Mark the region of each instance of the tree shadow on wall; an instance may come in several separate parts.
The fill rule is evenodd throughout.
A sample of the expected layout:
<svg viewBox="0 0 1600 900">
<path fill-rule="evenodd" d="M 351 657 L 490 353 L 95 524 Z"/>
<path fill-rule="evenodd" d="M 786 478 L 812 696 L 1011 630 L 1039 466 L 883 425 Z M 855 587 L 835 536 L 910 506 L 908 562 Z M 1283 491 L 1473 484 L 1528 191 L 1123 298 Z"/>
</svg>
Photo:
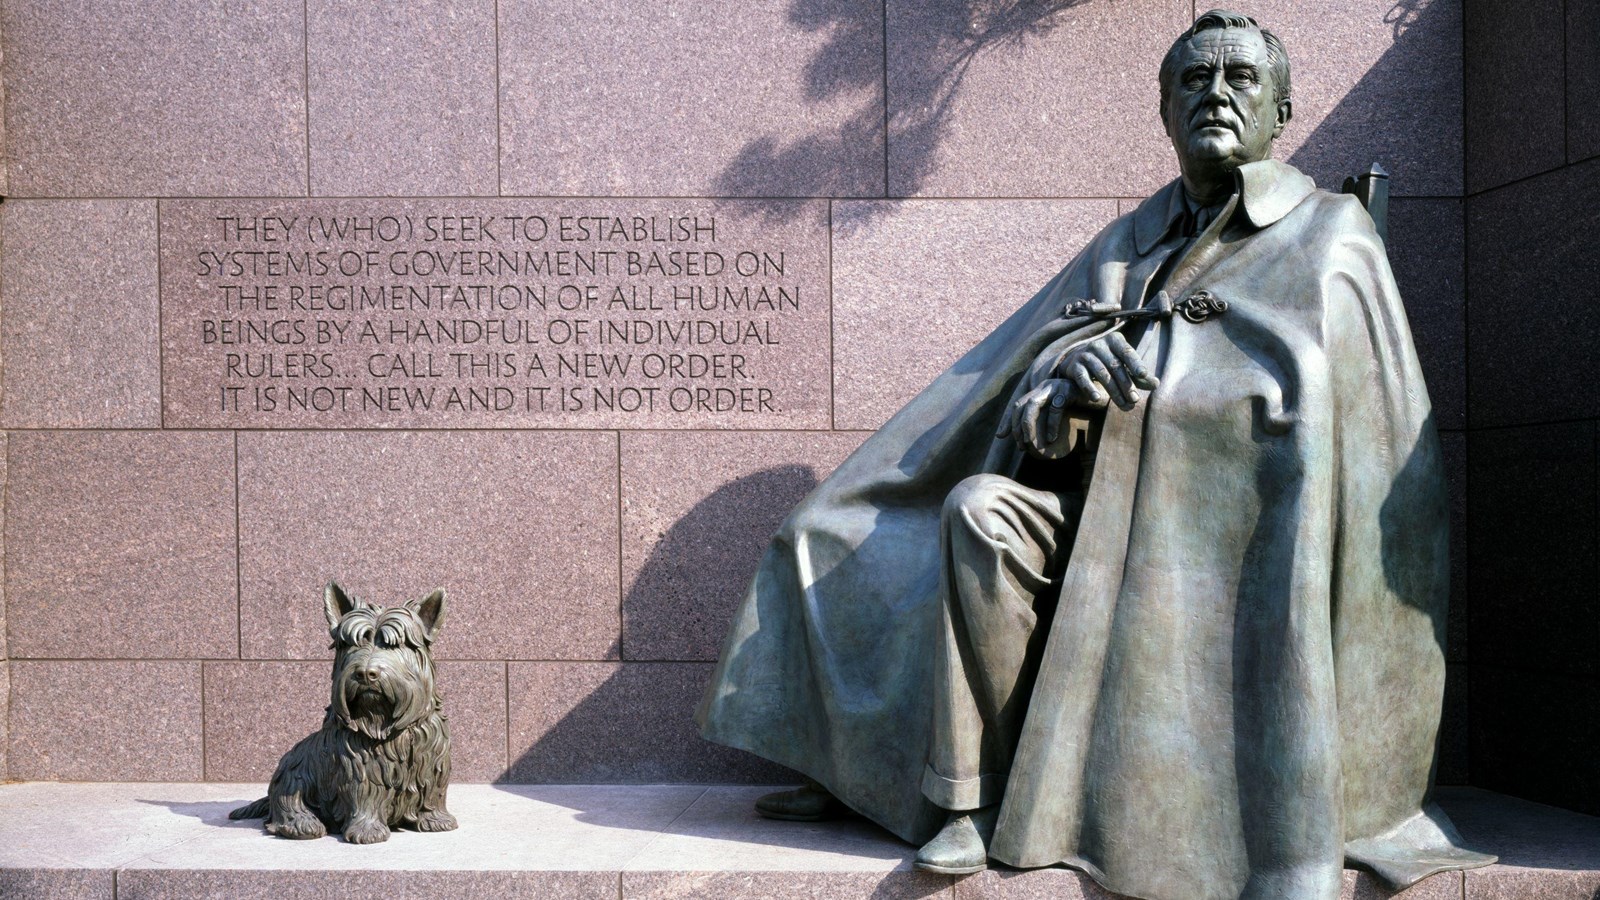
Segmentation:
<svg viewBox="0 0 1600 900">
<path fill-rule="evenodd" d="M 793 194 L 797 172 L 839 196 L 868 197 L 906 196 L 918 193 L 930 173 L 954 103 L 972 63 L 987 53 L 1019 49 L 1028 41 L 1045 36 L 1062 24 L 1062 13 L 1089 0 L 926 0 L 896 14 L 889 63 L 894 69 L 892 110 L 885 115 L 886 97 L 865 105 L 843 123 L 788 140 L 772 134 L 749 141 L 718 177 L 718 196 L 778 197 Z M 879 53 L 862 53 L 863 46 L 880 46 L 886 24 L 881 6 L 849 0 L 793 0 L 788 20 L 803 32 L 829 31 L 829 41 L 804 68 L 805 99 L 812 104 L 835 100 L 852 92 L 884 88 L 884 60 Z M 863 147 L 883 147 L 887 120 L 887 139 L 893 149 L 893 171 L 858 173 Z M 793 206 L 768 202 L 763 212 L 774 220 L 792 214 Z"/>
<path fill-rule="evenodd" d="M 782 465 L 728 482 L 697 503 L 664 532 L 639 570 L 623 602 L 623 663 L 584 694 L 583 698 L 514 760 L 500 782 L 603 784 L 693 783 L 794 784 L 801 779 L 791 771 L 748 754 L 701 740 L 693 715 L 728 627 L 769 540 L 789 511 L 817 485 L 819 479 L 808 465 Z"/>
</svg>

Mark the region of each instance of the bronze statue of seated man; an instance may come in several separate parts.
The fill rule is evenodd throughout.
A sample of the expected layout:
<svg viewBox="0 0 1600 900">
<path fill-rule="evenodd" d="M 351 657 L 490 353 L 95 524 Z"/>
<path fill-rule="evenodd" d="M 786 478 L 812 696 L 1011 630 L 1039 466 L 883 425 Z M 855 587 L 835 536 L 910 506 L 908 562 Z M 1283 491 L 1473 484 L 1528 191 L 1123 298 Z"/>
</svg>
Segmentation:
<svg viewBox="0 0 1600 900">
<path fill-rule="evenodd" d="M 1250 897 L 1337 898 L 1346 860 L 1400 887 L 1435 872 L 1487 864 L 1492 858 L 1461 849 L 1447 818 L 1428 799 L 1444 682 L 1443 634 L 1447 596 L 1446 499 L 1430 404 L 1382 241 L 1356 198 L 1322 191 L 1270 152 L 1291 117 L 1289 62 L 1281 41 L 1244 15 L 1212 10 L 1177 39 L 1160 66 L 1161 112 L 1182 176 L 1106 228 L 1041 292 L 912 400 L 792 513 L 772 543 L 731 630 L 699 714 L 704 736 L 799 769 L 809 786 L 763 798 L 757 808 L 774 818 L 821 818 L 849 807 L 920 847 L 917 866 L 946 874 L 978 871 L 991 859 L 1022 867 L 1069 864 L 1118 893 L 1156 900 Z"/>
</svg>

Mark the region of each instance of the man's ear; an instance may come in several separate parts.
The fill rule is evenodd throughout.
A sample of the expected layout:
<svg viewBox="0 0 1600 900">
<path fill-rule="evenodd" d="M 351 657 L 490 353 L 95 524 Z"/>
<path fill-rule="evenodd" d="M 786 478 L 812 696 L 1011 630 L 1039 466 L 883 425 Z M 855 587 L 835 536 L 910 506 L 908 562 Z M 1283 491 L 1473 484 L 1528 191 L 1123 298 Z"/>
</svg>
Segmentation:
<svg viewBox="0 0 1600 900">
<path fill-rule="evenodd" d="M 1281 135 L 1285 127 L 1292 118 L 1292 101 L 1286 98 L 1277 104 L 1276 113 L 1276 120 L 1273 134 L 1274 140 Z"/>
<path fill-rule="evenodd" d="M 430 643 L 434 638 L 442 622 L 445 609 L 446 592 L 441 587 L 419 600 L 408 601 L 406 606 L 417 615 L 423 626 L 426 636 Z"/>
<path fill-rule="evenodd" d="M 325 590 L 325 613 L 330 630 L 335 629 L 343 616 L 355 608 L 356 603 L 337 582 L 330 582 Z"/>
</svg>

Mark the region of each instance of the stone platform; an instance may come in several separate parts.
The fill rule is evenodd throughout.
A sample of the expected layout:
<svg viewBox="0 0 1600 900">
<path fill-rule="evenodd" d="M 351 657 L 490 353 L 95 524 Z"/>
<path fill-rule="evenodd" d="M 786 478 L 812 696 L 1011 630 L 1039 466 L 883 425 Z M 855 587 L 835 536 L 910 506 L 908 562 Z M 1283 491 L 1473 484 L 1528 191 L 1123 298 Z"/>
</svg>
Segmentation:
<svg viewBox="0 0 1600 900">
<path fill-rule="evenodd" d="M 462 828 L 447 834 L 396 833 L 386 844 L 356 847 L 332 838 L 297 843 L 264 836 L 259 822 L 229 822 L 226 812 L 264 792 L 255 784 L 87 784 L 23 783 L 0 786 L 0 898 L 288 898 L 333 896 L 551 898 L 750 898 L 943 898 L 949 900 L 1111 897 L 1079 873 L 1063 869 L 1028 871 L 996 870 L 956 879 L 913 871 L 912 848 L 861 819 L 819 824 L 773 822 L 756 817 L 750 803 L 766 788 L 683 785 L 621 786 L 457 785 L 449 794 Z M 1400 896 L 1414 900 L 1590 900 L 1600 894 L 1600 820 L 1474 789 L 1449 789 L 1440 797 L 1472 847 L 1500 854 L 1502 864 L 1469 873 L 1437 875 Z M 1347 871 L 1345 897 L 1360 900 L 1390 896 L 1365 876 Z"/>
</svg>

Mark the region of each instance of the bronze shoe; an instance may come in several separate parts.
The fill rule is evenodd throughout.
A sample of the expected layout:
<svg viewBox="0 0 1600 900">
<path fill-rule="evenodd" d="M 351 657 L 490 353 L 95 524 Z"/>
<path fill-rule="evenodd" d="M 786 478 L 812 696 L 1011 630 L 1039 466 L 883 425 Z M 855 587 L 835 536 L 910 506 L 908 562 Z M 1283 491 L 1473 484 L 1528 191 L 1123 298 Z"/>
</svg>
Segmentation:
<svg viewBox="0 0 1600 900">
<path fill-rule="evenodd" d="M 847 808 L 821 785 L 812 781 L 797 789 L 775 792 L 761 796 L 755 802 L 756 811 L 765 818 L 792 821 L 820 821 L 841 816 Z"/>
<path fill-rule="evenodd" d="M 964 812 L 952 812 L 943 829 L 919 850 L 914 864 L 917 869 L 948 875 L 964 875 L 978 872 L 987 868 L 987 845 L 992 836 L 1000 808 L 995 804 L 981 809 Z"/>
</svg>

